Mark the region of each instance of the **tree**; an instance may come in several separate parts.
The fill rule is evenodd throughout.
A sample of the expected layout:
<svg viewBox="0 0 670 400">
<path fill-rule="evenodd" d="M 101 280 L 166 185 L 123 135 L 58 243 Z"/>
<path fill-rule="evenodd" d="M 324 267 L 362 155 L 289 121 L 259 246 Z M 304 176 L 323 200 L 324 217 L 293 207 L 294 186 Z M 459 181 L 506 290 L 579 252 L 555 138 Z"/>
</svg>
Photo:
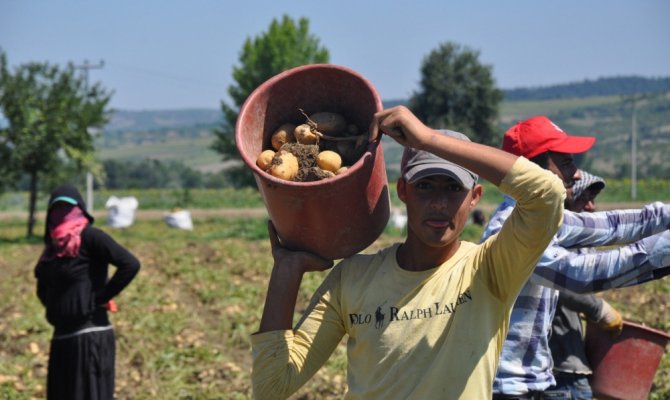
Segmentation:
<svg viewBox="0 0 670 400">
<path fill-rule="evenodd" d="M 223 160 L 240 160 L 234 141 L 234 129 L 240 108 L 248 96 L 261 84 L 270 78 L 288 69 L 302 65 L 317 63 L 327 63 L 329 59 L 329 53 L 327 49 L 319 45 L 319 39 L 309 33 L 309 21 L 305 18 L 300 18 L 297 24 L 288 16 L 284 15 L 281 21 L 273 19 L 267 32 L 252 39 L 248 37 L 243 46 L 239 59 L 240 65 L 233 68 L 233 78 L 236 83 L 228 87 L 228 92 L 234 103 L 233 107 L 222 101 L 221 108 L 224 119 L 221 127 L 213 132 L 217 138 L 211 147 L 222 155 Z M 243 166 L 232 167 L 226 172 L 228 178 L 234 186 L 251 186 L 255 184 L 251 172 Z"/>
<path fill-rule="evenodd" d="M 464 132 L 474 141 L 496 146 L 497 137 L 494 123 L 498 115 L 498 106 L 503 96 L 502 91 L 495 86 L 491 66 L 480 64 L 478 52 L 448 41 L 431 52 L 423 61 L 421 69 L 420 91 L 413 94 L 408 105 L 413 112 L 430 126 L 437 128 L 447 128 Z"/>
<path fill-rule="evenodd" d="M 87 169 L 99 174 L 101 168 L 94 158 L 93 136 L 89 133 L 92 129 L 104 127 L 111 111 L 106 108 L 111 97 L 98 83 L 89 87 L 83 76 L 77 76 L 73 65 L 62 68 L 44 63 L 29 63 L 16 67 L 12 73 L 8 68 L 6 55 L 3 51 L 0 55 L 0 111 L 6 120 L 6 124 L 0 126 L 0 165 L 4 166 L 2 173 L 5 177 L 4 186 L 14 186 L 22 176 L 28 176 L 30 197 L 29 205 L 28 236 L 33 234 L 35 208 L 38 190 L 43 182 L 47 186 L 56 184 L 66 171 Z"/>
</svg>

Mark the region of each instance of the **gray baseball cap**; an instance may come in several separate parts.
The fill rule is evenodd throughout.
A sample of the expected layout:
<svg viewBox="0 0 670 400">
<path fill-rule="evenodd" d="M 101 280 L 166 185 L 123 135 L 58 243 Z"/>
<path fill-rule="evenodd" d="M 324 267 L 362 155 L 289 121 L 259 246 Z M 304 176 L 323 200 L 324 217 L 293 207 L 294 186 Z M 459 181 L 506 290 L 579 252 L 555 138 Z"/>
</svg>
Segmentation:
<svg viewBox="0 0 670 400">
<path fill-rule="evenodd" d="M 469 170 L 435 155 L 429 152 L 407 147 L 404 151 L 401 163 L 401 174 L 408 183 L 413 183 L 420 179 L 430 176 L 439 175 L 445 175 L 451 177 L 467 189 L 472 189 L 477 181 L 478 176 Z M 437 132 L 462 140 L 470 141 L 468 137 L 461 133 L 448 130 L 441 129 Z"/>
</svg>

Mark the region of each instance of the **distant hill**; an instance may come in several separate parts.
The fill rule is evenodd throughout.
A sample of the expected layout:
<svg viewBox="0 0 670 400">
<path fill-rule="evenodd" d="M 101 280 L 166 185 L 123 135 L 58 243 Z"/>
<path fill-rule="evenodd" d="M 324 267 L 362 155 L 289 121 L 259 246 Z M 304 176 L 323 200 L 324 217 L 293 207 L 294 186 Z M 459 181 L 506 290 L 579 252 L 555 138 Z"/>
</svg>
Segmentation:
<svg viewBox="0 0 670 400">
<path fill-rule="evenodd" d="M 113 112 L 111 120 L 105 128 L 105 132 L 126 131 L 141 131 L 156 130 L 166 128 L 172 129 L 197 125 L 213 125 L 220 121 L 222 117 L 221 111 L 217 109 L 179 109 L 175 110 L 137 111 L 117 110 Z"/>
<path fill-rule="evenodd" d="M 586 80 L 579 82 L 561 84 L 539 87 L 510 89 L 504 91 L 504 100 L 509 101 L 546 100 L 574 98 L 583 98 L 599 96 L 621 96 L 632 95 L 638 93 L 657 93 L 670 91 L 670 77 L 648 78 L 633 76 L 619 77 L 601 78 L 594 80 Z"/>
<path fill-rule="evenodd" d="M 136 111 L 118 110 L 114 112 L 112 118 L 96 142 L 99 158 L 103 160 L 111 159 L 123 161 L 139 161 L 145 159 L 154 159 L 164 161 L 179 161 L 190 167 L 205 172 L 215 172 L 225 167 L 219 154 L 210 149 L 213 138 L 212 130 L 219 125 L 222 117 L 221 111 L 216 109 L 180 109 L 178 110 Z"/>
<path fill-rule="evenodd" d="M 585 80 L 581 82 L 569 83 L 538 87 L 503 89 L 505 101 L 513 102 L 518 101 L 568 99 L 607 96 L 623 96 L 638 93 L 657 93 L 670 91 L 670 77 L 648 78 L 634 76 L 624 77 L 601 78 L 594 80 Z M 219 124 L 222 119 L 221 111 L 217 109 L 177 109 L 173 110 L 139 111 L 117 110 L 113 112 L 111 120 L 105 128 L 104 132 L 147 131 L 197 126 L 213 126 Z M 385 108 L 407 103 L 407 99 L 388 99 L 383 101 Z"/>
<path fill-rule="evenodd" d="M 670 160 L 666 155 L 670 145 L 670 78 L 615 77 L 534 88 L 520 88 L 505 90 L 498 123 L 500 135 L 515 122 L 536 115 L 546 115 L 572 135 L 596 135 L 597 143 L 593 150 L 579 160 L 581 166 L 605 177 L 630 177 L 630 147 L 632 106 L 626 96 L 636 93 L 652 94 L 637 103 L 638 177 L 670 177 Z M 217 171 L 225 167 L 220 156 L 209 148 L 214 138 L 212 132 L 221 122 L 221 111 L 217 109 L 187 109 L 152 111 L 117 111 L 97 142 L 99 158 L 135 161 L 147 158 L 169 161 L 176 160 L 201 171 Z M 390 178 L 397 175 L 402 148 L 390 139 L 384 141 L 385 157 Z M 407 103 L 406 99 L 383 100 L 384 108 Z"/>
</svg>

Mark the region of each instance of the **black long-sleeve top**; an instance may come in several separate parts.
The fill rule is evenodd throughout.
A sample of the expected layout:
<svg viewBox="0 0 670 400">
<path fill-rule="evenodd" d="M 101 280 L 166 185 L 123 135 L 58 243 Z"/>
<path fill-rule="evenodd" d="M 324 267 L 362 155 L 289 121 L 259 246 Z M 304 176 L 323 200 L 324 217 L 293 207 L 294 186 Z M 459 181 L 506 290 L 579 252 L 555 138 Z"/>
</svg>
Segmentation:
<svg viewBox="0 0 670 400">
<path fill-rule="evenodd" d="M 101 230 L 89 225 L 81 233 L 82 241 L 78 256 L 74 258 L 56 258 L 46 261 L 40 261 L 35 268 L 35 276 L 37 280 L 37 295 L 46 309 L 46 317 L 49 323 L 55 327 L 56 334 L 69 333 L 89 324 L 97 326 L 110 325 L 105 304 L 124 289 L 138 273 L 141 264 L 136 257 Z M 108 281 L 108 264 L 116 265 L 116 271 Z"/>
<path fill-rule="evenodd" d="M 588 375 L 592 373 L 585 351 L 581 322 L 579 313 L 583 314 L 590 321 L 597 322 L 602 312 L 603 300 L 591 294 L 577 294 L 561 290 L 552 327 L 552 332 L 549 343 L 553 358 L 555 371 Z"/>
</svg>

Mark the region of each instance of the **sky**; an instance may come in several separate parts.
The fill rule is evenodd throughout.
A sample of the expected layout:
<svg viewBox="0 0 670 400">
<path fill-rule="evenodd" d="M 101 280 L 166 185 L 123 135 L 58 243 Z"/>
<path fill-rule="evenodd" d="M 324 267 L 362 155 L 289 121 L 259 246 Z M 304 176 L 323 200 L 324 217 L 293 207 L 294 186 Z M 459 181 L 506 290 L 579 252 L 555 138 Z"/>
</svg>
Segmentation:
<svg viewBox="0 0 670 400">
<path fill-rule="evenodd" d="M 0 49 L 5 52 L 11 68 L 30 62 L 100 66 L 88 70 L 90 83 L 99 82 L 114 94 L 110 105 L 116 109 L 145 110 L 196 108 L 219 108 L 221 101 L 231 104 L 226 90 L 233 84 L 232 71 L 239 63 L 240 51 L 245 40 L 264 34 L 272 20 L 288 15 L 296 21 L 303 16 L 309 20 L 311 33 L 329 50 L 331 63 L 349 67 L 366 77 L 376 88 L 383 100 L 406 99 L 419 89 L 421 63 L 428 54 L 449 40 L 479 52 L 479 61 L 490 66 L 499 88 L 534 87 L 616 76 L 669 77 L 670 71 L 670 0 L 566 0 L 556 1 L 518 0 L 503 1 L 461 0 L 366 1 L 362 0 L 312 1 L 116 0 L 112 1 L 92 0 L 0 0 Z"/>
</svg>

